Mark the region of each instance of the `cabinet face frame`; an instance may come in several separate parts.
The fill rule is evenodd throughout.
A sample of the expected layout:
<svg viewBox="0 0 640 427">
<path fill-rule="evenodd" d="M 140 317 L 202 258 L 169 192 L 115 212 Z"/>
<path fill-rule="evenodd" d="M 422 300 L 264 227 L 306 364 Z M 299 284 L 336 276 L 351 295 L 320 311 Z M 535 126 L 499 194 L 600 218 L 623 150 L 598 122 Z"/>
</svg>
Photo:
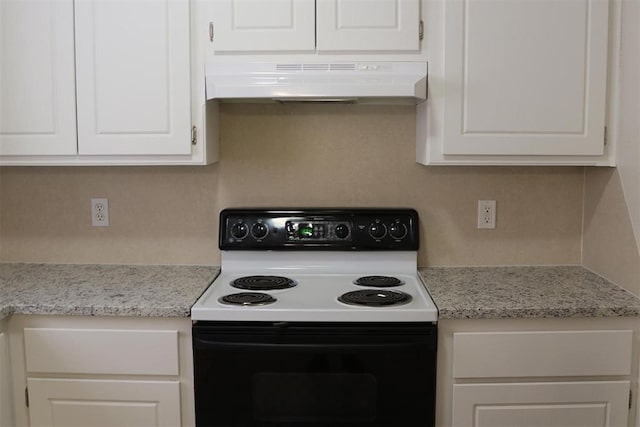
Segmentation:
<svg viewBox="0 0 640 427">
<path fill-rule="evenodd" d="M 12 387 L 11 368 L 9 354 L 9 339 L 4 320 L 0 320 L 0 427 L 8 427 L 14 425 L 13 418 L 13 404 Z"/>
</svg>

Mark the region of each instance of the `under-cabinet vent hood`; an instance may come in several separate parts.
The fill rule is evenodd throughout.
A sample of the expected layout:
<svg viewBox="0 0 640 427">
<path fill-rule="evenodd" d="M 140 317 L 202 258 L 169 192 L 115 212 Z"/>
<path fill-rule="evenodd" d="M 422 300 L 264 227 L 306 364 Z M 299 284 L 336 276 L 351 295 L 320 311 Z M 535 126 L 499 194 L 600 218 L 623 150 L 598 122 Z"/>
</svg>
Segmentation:
<svg viewBox="0 0 640 427">
<path fill-rule="evenodd" d="M 208 100 L 214 100 L 238 102 L 262 102 L 266 101 L 287 102 L 327 102 L 397 104 L 418 104 L 427 98 L 427 62 L 343 62 L 321 63 L 277 63 L 257 62 L 255 63 L 212 63 L 206 65 L 206 96 Z"/>
</svg>

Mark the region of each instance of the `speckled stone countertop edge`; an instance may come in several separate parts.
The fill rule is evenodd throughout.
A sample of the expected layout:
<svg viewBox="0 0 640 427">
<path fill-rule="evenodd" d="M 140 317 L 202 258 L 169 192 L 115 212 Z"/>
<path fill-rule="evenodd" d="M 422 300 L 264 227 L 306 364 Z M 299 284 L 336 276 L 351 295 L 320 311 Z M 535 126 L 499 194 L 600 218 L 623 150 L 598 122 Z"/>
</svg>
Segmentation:
<svg viewBox="0 0 640 427">
<path fill-rule="evenodd" d="M 0 321 L 13 314 L 158 317 L 189 317 L 191 307 L 221 270 L 215 266 L 73 264 L 0 263 Z M 440 319 L 567 318 L 572 317 L 619 317 L 640 315 L 640 300 L 634 295 L 583 267 L 577 266 L 524 266 L 520 267 L 429 267 L 418 269 L 438 308 Z M 33 279 L 33 275 L 38 276 L 38 270 L 54 269 L 64 276 L 58 283 L 46 283 Z M 82 271 L 93 273 L 97 269 L 106 274 L 104 282 L 99 274 L 89 278 L 82 276 Z M 198 271 L 185 290 L 184 283 L 180 283 L 184 276 L 189 277 L 194 271 Z M 7 283 L 6 269 L 18 269 L 15 277 Z"/>
<path fill-rule="evenodd" d="M 640 310 L 636 307 L 622 307 L 606 308 L 582 309 L 571 309 L 567 308 L 559 309 L 547 309 L 543 308 L 533 309 L 480 309 L 476 310 L 468 309 L 449 309 L 451 308 L 439 309 L 439 320 L 450 319 L 500 319 L 533 318 L 586 318 L 623 317 L 635 317 L 640 316 Z"/>
<path fill-rule="evenodd" d="M 0 321 L 14 314 L 43 315 L 148 317 L 189 317 L 193 305 L 220 272 L 220 267 L 208 265 L 152 265 L 21 263 L 6 263 L 0 263 Z"/>
<path fill-rule="evenodd" d="M 574 318 L 635 317 L 640 316 L 640 299 L 628 291 L 600 276 L 584 267 L 577 265 L 562 266 L 449 267 L 420 267 L 419 273 L 439 310 L 439 319 L 505 319 L 528 318 Z"/>
</svg>

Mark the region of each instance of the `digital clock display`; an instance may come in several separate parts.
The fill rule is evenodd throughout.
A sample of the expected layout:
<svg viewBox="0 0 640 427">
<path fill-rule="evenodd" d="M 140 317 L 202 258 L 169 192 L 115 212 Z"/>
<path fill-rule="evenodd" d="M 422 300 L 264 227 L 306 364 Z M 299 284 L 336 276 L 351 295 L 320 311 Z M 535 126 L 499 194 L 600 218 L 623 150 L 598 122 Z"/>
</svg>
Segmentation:
<svg viewBox="0 0 640 427">
<path fill-rule="evenodd" d="M 314 228 L 313 224 L 300 224 L 298 230 L 299 236 L 302 238 L 308 238 L 313 237 L 314 233 Z"/>
<path fill-rule="evenodd" d="M 286 235 L 286 239 L 290 241 L 302 240 L 307 241 L 311 240 L 314 241 L 323 241 L 327 239 L 327 230 L 329 229 L 329 225 L 324 221 L 311 222 L 303 221 L 299 222 L 287 221 L 285 225 Z"/>
</svg>

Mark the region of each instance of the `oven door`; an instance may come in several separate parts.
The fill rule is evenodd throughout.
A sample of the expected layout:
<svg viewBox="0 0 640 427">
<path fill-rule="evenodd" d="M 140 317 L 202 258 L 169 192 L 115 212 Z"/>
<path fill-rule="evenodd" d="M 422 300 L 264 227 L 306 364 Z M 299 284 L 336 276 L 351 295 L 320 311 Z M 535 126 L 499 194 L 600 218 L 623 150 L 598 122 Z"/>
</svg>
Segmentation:
<svg viewBox="0 0 640 427">
<path fill-rule="evenodd" d="M 437 329 L 433 323 L 311 323 L 198 322 L 193 327 L 196 415 L 197 426 L 225 427 L 328 426 L 424 427 L 433 426 L 435 421 L 435 388 Z"/>
</svg>

